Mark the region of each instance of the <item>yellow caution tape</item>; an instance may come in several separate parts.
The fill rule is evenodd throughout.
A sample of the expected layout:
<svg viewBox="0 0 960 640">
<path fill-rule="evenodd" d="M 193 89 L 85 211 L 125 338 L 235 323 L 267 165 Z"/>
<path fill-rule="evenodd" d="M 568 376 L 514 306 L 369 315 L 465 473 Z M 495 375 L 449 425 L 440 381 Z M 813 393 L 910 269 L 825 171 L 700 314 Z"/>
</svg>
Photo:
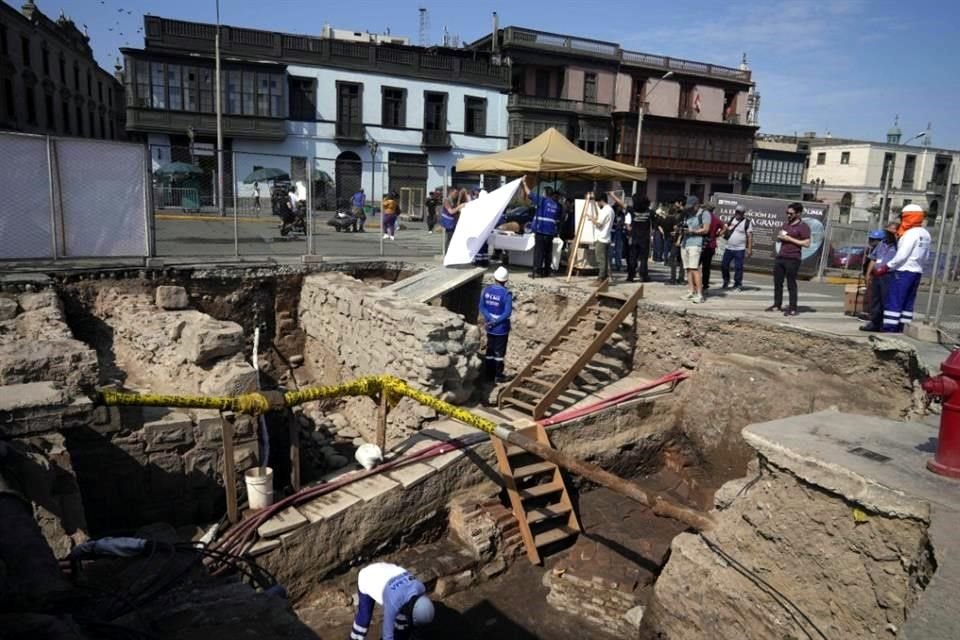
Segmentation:
<svg viewBox="0 0 960 640">
<path fill-rule="evenodd" d="M 354 396 L 374 397 L 377 393 L 386 393 L 391 407 L 402 397 L 406 397 L 441 414 L 491 434 L 497 426 L 494 422 L 448 403 L 410 386 L 406 381 L 390 375 L 364 377 L 337 385 L 310 387 L 295 391 L 289 391 L 283 394 L 284 407 L 291 407 L 317 400 Z M 126 393 L 108 389 L 99 392 L 99 401 L 106 406 L 143 406 L 214 409 L 257 416 L 264 414 L 271 409 L 269 399 L 261 393 L 250 393 L 238 396 L 218 397 Z"/>
<path fill-rule="evenodd" d="M 855 523 L 860 524 L 865 523 L 869 521 L 869 517 L 867 513 L 863 510 L 858 507 L 855 507 L 852 509 L 853 519 Z"/>
</svg>

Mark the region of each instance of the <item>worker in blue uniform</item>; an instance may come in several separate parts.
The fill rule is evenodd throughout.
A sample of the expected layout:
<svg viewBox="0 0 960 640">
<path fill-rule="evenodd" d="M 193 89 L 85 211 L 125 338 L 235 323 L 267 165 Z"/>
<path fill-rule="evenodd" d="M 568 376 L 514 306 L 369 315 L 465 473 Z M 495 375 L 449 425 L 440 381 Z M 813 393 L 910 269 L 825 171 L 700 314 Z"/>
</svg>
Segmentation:
<svg viewBox="0 0 960 640">
<path fill-rule="evenodd" d="M 528 178 L 524 178 L 522 184 L 525 194 L 537 208 L 530 226 L 535 237 L 533 267 L 530 276 L 531 278 L 546 277 L 550 275 L 551 271 L 553 239 L 558 235 L 562 209 L 558 198 L 558 194 L 551 189 L 547 189 L 547 195 L 542 196 L 532 192 L 531 188 L 527 183 Z"/>
<path fill-rule="evenodd" d="M 383 607 L 382 640 L 406 640 L 411 637 L 412 626 L 425 626 L 434 620 L 434 605 L 427 596 L 425 585 L 402 567 L 387 563 L 374 563 L 362 569 L 358 576 L 358 586 L 359 598 L 358 609 L 350 635 L 350 640 L 365 640 L 372 620 L 374 605 L 379 604 Z"/>
<path fill-rule="evenodd" d="M 487 346 L 485 366 L 485 372 L 488 380 L 498 382 L 505 382 L 504 361 L 510 329 L 510 319 L 512 312 L 512 295 L 505 285 L 509 276 L 507 269 L 501 266 L 495 271 L 494 276 L 495 283 L 484 288 L 481 294 L 479 309 L 485 324 L 487 336 Z"/>
</svg>

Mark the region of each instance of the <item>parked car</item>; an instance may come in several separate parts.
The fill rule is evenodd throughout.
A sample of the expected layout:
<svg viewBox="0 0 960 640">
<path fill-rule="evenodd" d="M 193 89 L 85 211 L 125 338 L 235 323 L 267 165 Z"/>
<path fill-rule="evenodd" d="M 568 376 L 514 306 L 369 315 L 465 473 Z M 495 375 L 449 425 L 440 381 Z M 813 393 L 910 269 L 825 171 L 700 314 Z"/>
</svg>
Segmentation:
<svg viewBox="0 0 960 640">
<path fill-rule="evenodd" d="M 845 246 L 835 249 L 831 247 L 830 260 L 830 265 L 832 268 L 855 269 L 862 267 L 864 263 L 866 250 L 864 246 Z"/>
</svg>

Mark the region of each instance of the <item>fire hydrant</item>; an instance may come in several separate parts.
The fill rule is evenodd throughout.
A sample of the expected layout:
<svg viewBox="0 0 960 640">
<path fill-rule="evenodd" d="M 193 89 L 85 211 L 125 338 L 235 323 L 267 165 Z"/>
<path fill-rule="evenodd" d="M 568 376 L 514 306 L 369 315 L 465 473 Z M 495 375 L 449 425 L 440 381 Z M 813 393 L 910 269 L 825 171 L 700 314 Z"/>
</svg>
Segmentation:
<svg viewBox="0 0 960 640">
<path fill-rule="evenodd" d="M 941 374 L 924 381 L 921 386 L 928 395 L 942 400 L 942 409 L 938 444 L 934 459 L 928 461 L 927 466 L 929 470 L 941 475 L 960 479 L 960 350 L 954 350 L 941 365 Z"/>
</svg>

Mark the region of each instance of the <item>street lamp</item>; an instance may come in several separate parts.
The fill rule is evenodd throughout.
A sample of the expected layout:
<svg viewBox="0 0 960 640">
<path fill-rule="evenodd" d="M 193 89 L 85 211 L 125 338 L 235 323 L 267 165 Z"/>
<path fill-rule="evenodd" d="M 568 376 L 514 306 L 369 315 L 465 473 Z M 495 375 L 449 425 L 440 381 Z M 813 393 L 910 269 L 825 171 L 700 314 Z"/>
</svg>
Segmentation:
<svg viewBox="0 0 960 640">
<path fill-rule="evenodd" d="M 215 98 L 217 150 L 218 192 L 218 212 L 221 217 L 225 217 L 224 192 L 224 169 L 222 123 L 220 51 L 220 17 L 219 0 L 216 0 L 215 61 Z"/>
<path fill-rule="evenodd" d="M 889 194 L 892 181 L 892 177 L 895 161 L 894 157 L 894 163 L 888 163 L 885 158 L 885 164 L 884 168 L 886 175 L 886 179 L 883 185 L 881 208 L 878 223 L 889 219 Z M 928 131 L 923 131 L 912 137 L 902 144 L 905 146 L 915 140 L 928 135 Z"/>
<path fill-rule="evenodd" d="M 634 165 L 639 166 L 641 136 L 644 116 L 644 101 L 639 101 L 638 108 L 638 112 L 637 129 L 635 143 Z M 643 97 L 649 97 L 656 89 L 660 82 L 674 75 L 674 71 L 668 71 L 652 85 L 650 91 Z M 638 182 L 634 179 L 632 192 L 635 194 L 637 192 Z"/>
</svg>

